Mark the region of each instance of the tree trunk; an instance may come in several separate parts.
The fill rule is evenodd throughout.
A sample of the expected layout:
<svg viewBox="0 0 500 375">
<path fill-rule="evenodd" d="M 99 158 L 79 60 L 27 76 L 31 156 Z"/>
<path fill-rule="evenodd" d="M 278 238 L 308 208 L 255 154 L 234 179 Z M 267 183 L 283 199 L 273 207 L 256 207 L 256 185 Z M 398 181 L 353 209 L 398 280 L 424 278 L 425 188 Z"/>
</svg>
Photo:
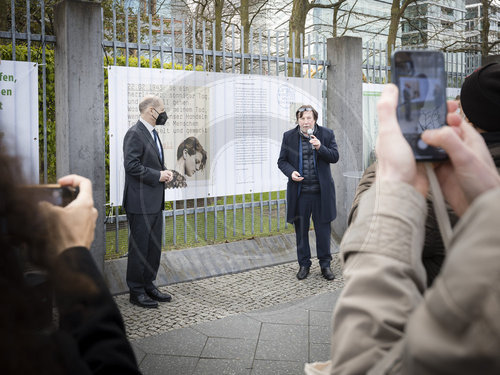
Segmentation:
<svg viewBox="0 0 500 375">
<path fill-rule="evenodd" d="M 250 24 L 249 17 L 249 0 L 241 0 L 240 5 L 240 11 L 241 25 L 243 29 L 243 43 L 241 47 L 242 53 L 248 53 L 249 51 Z M 241 66 L 245 73 L 249 73 L 250 62 L 247 60 L 245 60 L 245 63 Z"/>
<path fill-rule="evenodd" d="M 333 38 L 335 38 L 337 37 L 338 19 L 338 14 L 340 6 L 341 5 L 336 5 L 333 10 L 332 29 L 332 34 Z"/>
<path fill-rule="evenodd" d="M 222 13 L 224 4 L 224 0 L 215 0 L 215 35 L 213 36 L 215 39 L 215 51 L 222 51 Z M 221 69 L 221 62 L 220 58 L 215 58 L 216 64 L 215 71 L 219 72 Z"/>
<path fill-rule="evenodd" d="M 387 41 L 387 47 L 388 65 L 390 66 L 392 65 L 391 61 L 392 53 L 395 48 L 396 41 L 399 24 L 401 15 L 400 2 L 399 0 L 393 0 L 391 7 L 391 17 L 388 34 Z M 390 82 L 391 76 L 391 71 L 388 72 L 389 76 L 388 79 Z"/>
<path fill-rule="evenodd" d="M 300 47 L 300 36 L 304 37 L 306 19 L 310 6 L 308 0 L 293 0 L 293 4 L 292 11 L 289 23 L 289 43 L 288 56 L 290 57 L 295 56 L 296 59 L 300 59 L 301 53 L 303 53 Z M 299 77 L 303 74 L 300 69 L 300 65 L 297 65 L 294 70 L 293 64 L 288 64 L 288 75 Z M 295 35 L 295 45 L 293 42 L 293 35 Z"/>
<path fill-rule="evenodd" d="M 481 57 L 483 58 L 489 55 L 489 35 L 490 25 L 489 16 L 490 0 L 481 0 L 482 4 L 481 19 L 482 25 L 480 34 L 481 40 Z"/>
</svg>

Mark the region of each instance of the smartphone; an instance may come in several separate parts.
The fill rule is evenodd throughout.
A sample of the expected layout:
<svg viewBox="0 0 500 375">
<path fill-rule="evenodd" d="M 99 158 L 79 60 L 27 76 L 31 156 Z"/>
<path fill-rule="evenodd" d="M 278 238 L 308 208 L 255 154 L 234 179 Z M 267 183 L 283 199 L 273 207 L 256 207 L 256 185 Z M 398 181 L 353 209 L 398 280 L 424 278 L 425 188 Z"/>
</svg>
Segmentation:
<svg viewBox="0 0 500 375">
<path fill-rule="evenodd" d="M 23 189 L 26 189 L 31 196 L 36 201 L 46 201 L 52 204 L 59 206 L 64 207 L 74 200 L 78 194 L 79 190 L 78 187 L 62 186 L 58 184 L 46 184 L 44 185 L 33 185 L 23 186 Z"/>
<path fill-rule="evenodd" d="M 403 134 L 410 145 L 417 161 L 437 161 L 446 159 L 447 155 L 443 149 L 430 146 L 421 140 L 421 134 L 424 130 L 439 128 L 446 125 L 447 106 L 446 101 L 446 75 L 444 67 L 444 56 L 442 52 L 429 50 L 397 50 L 392 57 L 392 81 L 398 86 L 399 92 L 397 111 L 397 117 Z"/>
</svg>

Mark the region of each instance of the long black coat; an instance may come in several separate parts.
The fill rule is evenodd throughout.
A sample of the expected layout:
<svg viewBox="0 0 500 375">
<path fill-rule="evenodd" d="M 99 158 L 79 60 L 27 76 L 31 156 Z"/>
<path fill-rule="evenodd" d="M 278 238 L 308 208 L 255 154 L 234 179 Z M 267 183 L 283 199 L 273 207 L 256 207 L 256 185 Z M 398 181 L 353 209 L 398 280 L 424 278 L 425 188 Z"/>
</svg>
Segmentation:
<svg viewBox="0 0 500 375">
<path fill-rule="evenodd" d="M 336 200 L 334 182 L 331 174 L 330 163 L 337 163 L 339 156 L 334 134 L 332 130 L 321 126 L 316 125 L 317 129 L 315 135 L 321 143 L 320 149 L 314 152 L 321 193 L 321 222 L 329 222 L 335 219 L 336 215 Z M 302 182 L 296 182 L 292 180 L 291 176 L 294 171 L 299 171 L 299 141 L 300 143 L 299 125 L 284 133 L 281 148 L 280 155 L 278 159 L 278 168 L 288 177 L 287 190 L 287 221 L 292 224 L 295 218 L 297 202 L 299 195 L 299 186 Z"/>
<path fill-rule="evenodd" d="M 165 184 L 159 181 L 161 171 L 166 169 L 161 160 L 161 156 L 155 143 L 151 135 L 143 123 L 139 121 L 127 131 L 124 139 L 123 146 L 125 177 L 125 184 L 122 204 L 128 214 L 155 214 L 161 211 L 164 206 L 164 194 Z"/>
</svg>

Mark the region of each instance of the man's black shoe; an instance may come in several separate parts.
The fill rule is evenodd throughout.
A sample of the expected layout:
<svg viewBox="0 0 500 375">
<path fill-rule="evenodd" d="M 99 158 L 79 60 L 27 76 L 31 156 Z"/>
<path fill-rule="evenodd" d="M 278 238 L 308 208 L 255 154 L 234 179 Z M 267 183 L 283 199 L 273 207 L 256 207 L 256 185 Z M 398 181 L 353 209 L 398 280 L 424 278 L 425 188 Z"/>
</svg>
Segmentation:
<svg viewBox="0 0 500 375">
<path fill-rule="evenodd" d="M 321 272 L 324 278 L 328 280 L 332 280 L 336 277 L 335 276 L 332 271 L 330 267 L 323 267 L 325 268 L 321 268 Z"/>
<path fill-rule="evenodd" d="M 146 294 L 153 300 L 160 302 L 170 302 L 172 298 L 168 293 L 163 293 L 161 292 L 156 288 L 151 290 L 146 290 Z"/>
<path fill-rule="evenodd" d="M 157 308 L 159 303 L 155 301 L 150 298 L 145 294 L 141 293 L 142 294 L 136 294 L 130 293 L 130 301 L 131 303 L 144 308 Z"/>
<path fill-rule="evenodd" d="M 308 278 L 307 277 L 309 273 L 310 267 L 300 266 L 299 270 L 296 276 L 298 280 L 302 280 L 306 278 Z"/>
</svg>

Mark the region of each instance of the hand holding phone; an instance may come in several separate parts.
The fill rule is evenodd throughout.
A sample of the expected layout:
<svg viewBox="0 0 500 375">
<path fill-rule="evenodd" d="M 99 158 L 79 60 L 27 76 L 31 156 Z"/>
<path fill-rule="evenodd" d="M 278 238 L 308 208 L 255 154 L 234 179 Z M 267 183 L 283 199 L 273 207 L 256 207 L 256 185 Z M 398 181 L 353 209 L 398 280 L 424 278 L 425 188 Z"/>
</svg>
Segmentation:
<svg viewBox="0 0 500 375">
<path fill-rule="evenodd" d="M 31 185 L 23 186 L 23 189 L 26 189 L 28 194 L 37 202 L 43 201 L 48 202 L 54 205 L 64 207 L 66 206 L 76 198 L 79 192 L 79 188 L 70 186 L 62 186 L 58 184 L 46 184 L 42 185 Z"/>
<path fill-rule="evenodd" d="M 98 214 L 94 206 L 92 191 L 92 184 L 90 180 L 81 176 L 75 175 L 69 175 L 58 180 L 61 187 L 68 188 L 79 188 L 78 196 L 70 203 L 65 207 L 56 206 L 43 201 L 39 205 L 41 214 L 49 224 L 48 229 L 50 233 L 48 237 L 50 239 L 55 250 L 60 253 L 69 248 L 80 246 L 90 248 L 94 238 L 94 232 Z"/>
<path fill-rule="evenodd" d="M 412 186 L 425 197 L 428 191 L 428 183 L 425 169 L 419 167 L 416 162 L 413 151 L 403 135 L 396 115 L 396 111 L 398 103 L 398 90 L 395 85 L 391 84 L 385 86 L 381 96 L 377 104 L 377 109 L 379 124 L 379 129 L 376 144 L 376 152 L 378 161 L 377 168 L 377 181 L 402 182 Z"/>
<path fill-rule="evenodd" d="M 417 161 L 439 161 L 447 158 L 445 151 L 441 148 L 429 146 L 421 138 L 421 133 L 426 130 L 439 128 L 446 125 L 447 108 L 446 103 L 446 76 L 444 68 L 444 57 L 441 52 L 428 50 L 399 50 L 394 53 L 392 58 L 393 64 L 392 78 L 399 91 L 397 110 L 397 117 L 402 133 L 412 149 Z"/>
</svg>

